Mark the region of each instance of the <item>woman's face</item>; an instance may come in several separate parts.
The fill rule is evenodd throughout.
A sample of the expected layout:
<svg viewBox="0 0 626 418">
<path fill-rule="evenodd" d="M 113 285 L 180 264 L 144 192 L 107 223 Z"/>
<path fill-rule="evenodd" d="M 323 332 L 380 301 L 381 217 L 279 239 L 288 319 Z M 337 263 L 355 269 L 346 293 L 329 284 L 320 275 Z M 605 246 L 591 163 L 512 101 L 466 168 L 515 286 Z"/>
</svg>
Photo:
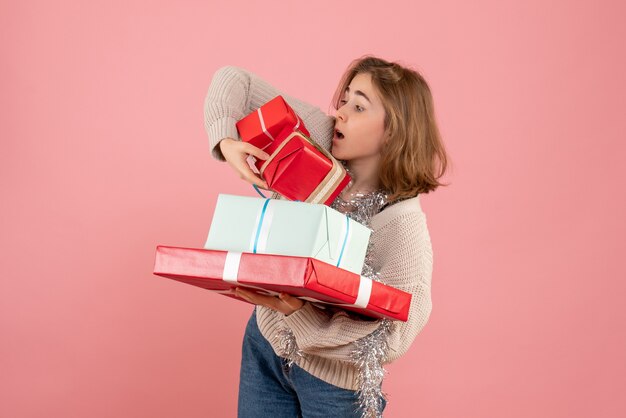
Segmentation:
<svg viewBox="0 0 626 418">
<path fill-rule="evenodd" d="M 371 73 L 359 73 L 351 81 L 343 95 L 339 108 L 336 113 L 335 130 L 332 142 L 332 154 L 335 158 L 346 161 L 361 160 L 377 160 L 383 145 L 385 136 L 384 127 L 385 111 L 379 93 L 371 81 Z"/>
</svg>

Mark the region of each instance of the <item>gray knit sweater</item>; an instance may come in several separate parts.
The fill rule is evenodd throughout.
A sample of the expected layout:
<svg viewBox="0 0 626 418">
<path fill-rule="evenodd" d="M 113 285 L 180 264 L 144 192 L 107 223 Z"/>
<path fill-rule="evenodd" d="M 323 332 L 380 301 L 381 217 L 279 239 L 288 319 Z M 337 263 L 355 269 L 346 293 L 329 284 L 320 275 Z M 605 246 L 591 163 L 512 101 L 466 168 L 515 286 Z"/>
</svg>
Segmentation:
<svg viewBox="0 0 626 418">
<path fill-rule="evenodd" d="M 432 248 L 425 215 L 421 208 L 419 195 L 391 205 L 371 218 L 374 269 L 380 271 L 381 282 L 412 294 L 412 301 L 407 322 L 394 321 L 389 340 L 389 354 L 386 362 L 394 361 L 405 353 L 428 321 L 432 307 L 431 296 L 431 281 L 433 261 Z M 257 322 L 261 332 L 271 344 L 277 354 L 281 355 L 277 333 L 281 327 L 289 327 L 295 336 L 298 347 L 308 355 L 295 358 L 295 363 L 313 375 L 327 382 L 346 389 L 357 390 L 357 369 L 350 362 L 350 353 L 354 346 L 354 341 L 371 333 L 379 326 L 381 320 L 368 320 L 356 317 L 343 310 L 335 309 L 323 310 L 306 301 L 302 308 L 288 316 L 261 305 L 257 307 Z M 326 114 L 319 108 L 284 93 L 252 72 L 240 67 L 229 65 L 218 69 L 213 76 L 204 103 L 205 128 L 209 138 L 211 152 L 214 158 L 223 161 L 223 156 L 217 146 L 220 140 L 228 137 L 240 140 L 235 124 L 238 120 L 278 95 L 282 95 L 286 101 L 302 119 L 314 140 L 327 149 L 331 146 L 335 118 Z"/>
</svg>

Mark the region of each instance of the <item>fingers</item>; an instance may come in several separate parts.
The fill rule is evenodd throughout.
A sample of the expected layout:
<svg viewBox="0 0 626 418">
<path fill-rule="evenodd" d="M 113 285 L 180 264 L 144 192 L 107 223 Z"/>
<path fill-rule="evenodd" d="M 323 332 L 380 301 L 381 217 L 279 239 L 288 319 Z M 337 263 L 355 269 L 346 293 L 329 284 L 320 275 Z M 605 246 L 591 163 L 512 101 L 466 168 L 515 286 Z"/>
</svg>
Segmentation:
<svg viewBox="0 0 626 418">
<path fill-rule="evenodd" d="M 265 306 L 283 313 L 287 315 L 301 308 L 304 302 L 301 300 L 285 293 L 281 293 L 279 297 L 260 294 L 254 291 L 245 290 L 238 287 L 234 289 L 234 294 L 254 304 Z"/>
<path fill-rule="evenodd" d="M 226 145 L 222 148 L 222 152 L 226 160 L 232 167 L 239 174 L 240 178 L 248 182 L 266 190 L 269 190 L 267 183 L 258 175 L 252 171 L 247 161 L 248 155 L 252 155 L 257 158 L 261 159 L 265 159 L 269 158 L 269 154 L 250 144 L 244 142 L 224 139 L 226 140 L 222 140 Z"/>
<path fill-rule="evenodd" d="M 223 138 L 218 144 L 224 156 L 227 160 L 235 155 L 239 155 L 248 154 L 252 155 L 259 159 L 264 160 L 268 159 L 270 156 L 269 154 L 257 147 L 247 142 L 236 140 L 232 138 Z"/>
<path fill-rule="evenodd" d="M 234 158 L 228 155 L 227 160 L 231 166 L 238 174 L 240 178 L 250 183 L 255 184 L 259 187 L 266 189 L 270 189 L 267 184 L 260 176 L 253 172 L 247 162 L 247 154 L 239 154 L 238 158 Z"/>
<path fill-rule="evenodd" d="M 267 160 L 270 156 L 269 154 L 257 147 L 252 145 L 252 144 L 244 142 L 240 143 L 242 144 L 243 151 L 259 159 L 263 160 Z"/>
<path fill-rule="evenodd" d="M 241 167 L 239 173 L 241 178 L 266 190 L 269 190 L 269 188 L 266 181 L 265 181 L 260 177 L 256 174 L 246 165 L 245 167 Z"/>
<path fill-rule="evenodd" d="M 235 294 L 255 304 L 259 304 L 270 307 L 274 309 L 277 308 L 276 304 L 277 300 L 274 296 L 270 296 L 262 295 L 256 292 L 242 289 L 238 287 L 235 290 Z"/>
<path fill-rule="evenodd" d="M 279 296 L 280 299 L 285 303 L 293 310 L 297 310 L 302 307 L 303 303 L 303 301 L 286 293 L 282 292 Z"/>
</svg>

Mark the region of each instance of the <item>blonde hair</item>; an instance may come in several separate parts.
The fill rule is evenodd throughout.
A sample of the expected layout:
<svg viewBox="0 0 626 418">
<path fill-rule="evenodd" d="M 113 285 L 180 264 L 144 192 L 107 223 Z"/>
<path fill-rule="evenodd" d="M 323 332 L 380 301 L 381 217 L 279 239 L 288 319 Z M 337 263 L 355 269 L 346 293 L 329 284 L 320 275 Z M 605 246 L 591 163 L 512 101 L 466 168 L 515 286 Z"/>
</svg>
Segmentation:
<svg viewBox="0 0 626 418">
<path fill-rule="evenodd" d="M 389 200 L 392 201 L 434 191 L 437 187 L 445 185 L 438 181 L 445 173 L 448 159 L 435 118 L 433 99 L 430 89 L 424 78 L 417 71 L 371 55 L 366 55 L 353 61 L 343 75 L 333 98 L 333 106 L 337 111 L 346 88 L 358 73 L 367 73 L 371 75 L 373 85 L 378 89 L 385 111 L 384 127 L 389 139 L 381 153 L 381 162 L 379 168 L 379 180 L 383 189 L 389 192 Z"/>
</svg>

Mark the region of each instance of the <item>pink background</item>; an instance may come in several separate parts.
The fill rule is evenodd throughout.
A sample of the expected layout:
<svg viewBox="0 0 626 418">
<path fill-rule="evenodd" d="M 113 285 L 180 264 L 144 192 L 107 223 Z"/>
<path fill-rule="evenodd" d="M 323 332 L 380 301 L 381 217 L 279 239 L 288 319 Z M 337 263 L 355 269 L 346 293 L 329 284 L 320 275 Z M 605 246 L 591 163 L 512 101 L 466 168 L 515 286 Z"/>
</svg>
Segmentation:
<svg viewBox="0 0 626 418">
<path fill-rule="evenodd" d="M 623 393 L 626 383 L 625 271 L 623 261 L 626 203 L 624 198 L 626 78 L 624 6 L 616 1 L 433 2 L 387 1 L 366 6 L 366 2 L 231 2 L 102 1 L 3 1 L 0 5 L 0 190 L 0 417 L 235 417 L 241 338 L 252 307 L 197 288 L 151 275 L 155 245 L 203 246 L 218 192 L 253 195 L 254 191 L 226 166 L 210 158 L 201 107 L 214 70 L 229 63 L 253 70 L 284 91 L 329 110 L 331 96 L 342 72 L 351 60 L 369 52 L 422 70 L 434 92 L 437 114 L 453 166 L 445 180 L 453 184 L 422 197 L 434 248 L 433 313 L 408 355 L 388 367 L 385 389 L 390 395 L 387 417 L 626 417 Z"/>
</svg>

